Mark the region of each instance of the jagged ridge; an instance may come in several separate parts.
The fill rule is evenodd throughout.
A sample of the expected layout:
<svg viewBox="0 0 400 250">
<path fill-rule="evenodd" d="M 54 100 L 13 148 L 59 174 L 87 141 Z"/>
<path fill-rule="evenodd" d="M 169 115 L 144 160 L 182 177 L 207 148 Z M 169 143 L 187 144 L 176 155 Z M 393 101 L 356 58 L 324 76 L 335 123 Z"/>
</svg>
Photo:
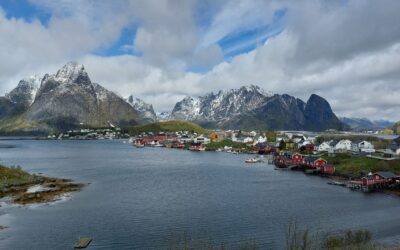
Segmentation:
<svg viewBox="0 0 400 250">
<path fill-rule="evenodd" d="M 193 121 L 209 127 L 236 129 L 262 129 L 285 130 L 305 130 L 320 131 L 328 129 L 336 129 L 340 130 L 344 128 L 343 124 L 339 120 L 333 112 L 328 102 L 320 96 L 313 94 L 306 103 L 299 99 L 286 94 L 282 95 L 277 94 L 273 95 L 267 93 L 263 90 L 256 86 L 252 85 L 226 91 L 221 91 L 216 94 L 211 93 L 202 97 L 187 97 L 176 104 L 172 112 L 172 118 Z"/>
</svg>

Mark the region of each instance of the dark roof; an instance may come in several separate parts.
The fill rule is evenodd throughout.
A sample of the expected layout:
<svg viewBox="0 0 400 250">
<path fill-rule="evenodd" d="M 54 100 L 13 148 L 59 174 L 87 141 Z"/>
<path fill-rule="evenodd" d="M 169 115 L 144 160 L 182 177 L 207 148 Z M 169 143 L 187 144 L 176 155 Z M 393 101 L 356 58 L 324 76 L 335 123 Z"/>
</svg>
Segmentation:
<svg viewBox="0 0 400 250">
<path fill-rule="evenodd" d="M 332 140 L 329 144 L 329 141 L 328 143 L 330 146 L 334 146 L 340 141 L 336 139 Z"/>
<path fill-rule="evenodd" d="M 364 178 L 371 180 L 373 179 L 373 176 L 371 175 L 368 175 L 361 177 Z"/>
<path fill-rule="evenodd" d="M 391 141 L 397 143 L 395 144 L 400 144 L 400 136 L 396 138 Z"/>
<path fill-rule="evenodd" d="M 389 171 L 379 171 L 375 173 L 383 177 L 388 179 L 389 178 L 393 178 L 397 177 L 395 174 Z"/>
<path fill-rule="evenodd" d="M 304 161 L 310 162 L 313 162 L 319 159 L 318 157 L 310 156 L 306 157 L 305 156 Z"/>
<path fill-rule="evenodd" d="M 400 144 L 393 144 L 393 143 L 389 145 L 389 148 L 393 151 L 395 151 L 400 148 Z"/>
</svg>

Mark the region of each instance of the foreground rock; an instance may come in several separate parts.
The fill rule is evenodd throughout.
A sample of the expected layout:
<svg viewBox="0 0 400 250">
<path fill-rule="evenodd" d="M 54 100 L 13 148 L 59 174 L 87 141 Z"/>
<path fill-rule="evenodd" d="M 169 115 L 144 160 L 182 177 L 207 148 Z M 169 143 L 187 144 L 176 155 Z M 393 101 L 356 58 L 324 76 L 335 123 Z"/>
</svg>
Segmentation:
<svg viewBox="0 0 400 250">
<path fill-rule="evenodd" d="M 62 179 L 31 175 L 19 168 L 11 168 L 0 166 L 0 177 L 2 177 L 2 181 L 0 181 L 0 198 L 10 198 L 11 203 L 23 205 L 38 203 L 46 203 L 55 201 L 59 199 L 59 197 L 67 193 L 79 191 L 83 188 L 84 184 L 75 183 L 68 179 Z"/>
</svg>

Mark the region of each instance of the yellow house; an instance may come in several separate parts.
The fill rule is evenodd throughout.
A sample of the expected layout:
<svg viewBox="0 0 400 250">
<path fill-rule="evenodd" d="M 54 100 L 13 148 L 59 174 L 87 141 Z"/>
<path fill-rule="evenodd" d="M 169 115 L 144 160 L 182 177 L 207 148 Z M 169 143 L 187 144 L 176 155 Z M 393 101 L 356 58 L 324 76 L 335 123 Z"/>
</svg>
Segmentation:
<svg viewBox="0 0 400 250">
<path fill-rule="evenodd" d="M 224 140 L 224 134 L 221 132 L 213 132 L 210 136 L 211 141 L 214 142 L 218 142 Z"/>
</svg>

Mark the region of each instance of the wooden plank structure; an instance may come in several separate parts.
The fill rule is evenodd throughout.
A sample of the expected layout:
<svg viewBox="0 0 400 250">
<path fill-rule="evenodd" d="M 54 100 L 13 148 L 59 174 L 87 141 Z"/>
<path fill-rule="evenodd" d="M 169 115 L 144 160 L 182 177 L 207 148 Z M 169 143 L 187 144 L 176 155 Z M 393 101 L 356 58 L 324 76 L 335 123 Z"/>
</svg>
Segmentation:
<svg viewBox="0 0 400 250">
<path fill-rule="evenodd" d="M 77 242 L 74 246 L 74 249 L 80 249 L 87 248 L 91 242 L 93 240 L 90 238 L 80 238 L 78 242 L 78 244 Z"/>
</svg>

